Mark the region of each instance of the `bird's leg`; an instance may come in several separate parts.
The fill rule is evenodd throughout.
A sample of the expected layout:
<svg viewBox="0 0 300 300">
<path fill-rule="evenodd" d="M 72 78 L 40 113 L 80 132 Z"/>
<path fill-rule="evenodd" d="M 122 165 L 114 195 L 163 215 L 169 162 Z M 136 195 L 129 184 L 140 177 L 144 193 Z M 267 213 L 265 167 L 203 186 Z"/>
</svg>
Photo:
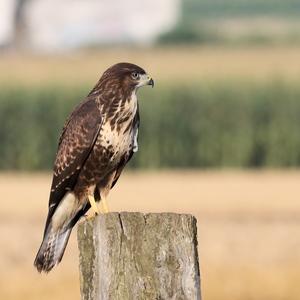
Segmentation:
<svg viewBox="0 0 300 300">
<path fill-rule="evenodd" d="M 101 209 L 103 212 L 104 213 L 108 213 L 109 211 L 108 205 L 107 204 L 106 197 L 101 197 L 100 206 L 101 204 Z"/>
<path fill-rule="evenodd" d="M 92 208 L 96 215 L 100 214 L 99 213 L 99 209 L 96 203 L 94 196 L 90 195 L 88 195 L 88 199 Z"/>
<path fill-rule="evenodd" d="M 101 212 L 104 213 L 109 213 L 109 210 L 106 199 L 107 199 L 108 195 L 112 185 L 114 179 L 116 174 L 116 171 L 114 171 L 108 175 L 104 180 L 102 180 L 97 187 L 98 189 L 98 196 L 99 194 Z"/>
</svg>

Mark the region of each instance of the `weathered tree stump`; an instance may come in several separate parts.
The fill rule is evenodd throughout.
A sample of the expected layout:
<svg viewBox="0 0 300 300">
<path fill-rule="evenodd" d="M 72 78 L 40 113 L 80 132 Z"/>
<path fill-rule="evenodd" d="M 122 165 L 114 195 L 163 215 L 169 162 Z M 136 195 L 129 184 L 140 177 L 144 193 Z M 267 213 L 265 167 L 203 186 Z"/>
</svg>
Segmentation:
<svg viewBox="0 0 300 300">
<path fill-rule="evenodd" d="M 121 212 L 105 214 L 81 223 L 78 227 L 78 240 L 80 256 L 80 274 L 81 300 L 136 300 L 149 299 L 196 300 L 201 299 L 200 290 L 200 277 L 198 261 L 196 218 L 190 215 L 169 213 L 149 214 Z"/>
</svg>

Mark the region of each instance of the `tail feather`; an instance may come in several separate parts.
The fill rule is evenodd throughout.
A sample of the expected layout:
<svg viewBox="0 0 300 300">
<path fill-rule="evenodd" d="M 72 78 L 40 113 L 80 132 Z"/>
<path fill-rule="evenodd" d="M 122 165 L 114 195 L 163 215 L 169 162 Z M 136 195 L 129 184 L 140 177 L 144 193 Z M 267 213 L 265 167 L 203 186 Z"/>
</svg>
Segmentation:
<svg viewBox="0 0 300 300">
<path fill-rule="evenodd" d="M 48 272 L 61 261 L 72 229 L 72 227 L 62 228 L 63 229 L 54 230 L 50 223 L 45 234 L 41 245 L 35 259 L 34 264 L 39 272 Z"/>
<path fill-rule="evenodd" d="M 45 228 L 43 240 L 35 259 L 34 265 L 39 272 L 48 272 L 61 261 L 72 229 L 79 219 L 90 207 L 88 201 L 86 203 L 82 208 L 81 204 L 76 199 L 73 194 L 69 193 L 62 199 L 57 207 L 52 211 L 50 208 L 48 215 Z"/>
</svg>

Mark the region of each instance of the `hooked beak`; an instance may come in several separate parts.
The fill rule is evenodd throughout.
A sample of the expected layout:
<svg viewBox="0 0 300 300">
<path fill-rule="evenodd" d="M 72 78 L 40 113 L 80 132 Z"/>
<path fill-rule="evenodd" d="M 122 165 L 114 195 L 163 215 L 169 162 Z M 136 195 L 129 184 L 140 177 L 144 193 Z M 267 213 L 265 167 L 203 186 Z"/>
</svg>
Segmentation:
<svg viewBox="0 0 300 300">
<path fill-rule="evenodd" d="M 154 85 L 154 81 L 151 76 L 148 75 L 148 74 L 145 74 L 141 75 L 139 82 L 137 86 L 137 88 L 142 87 L 140 86 L 151 85 L 153 87 Z"/>
<path fill-rule="evenodd" d="M 153 89 L 154 85 L 154 80 L 150 77 L 148 78 L 150 78 L 148 82 L 148 85 L 151 85 Z"/>
</svg>

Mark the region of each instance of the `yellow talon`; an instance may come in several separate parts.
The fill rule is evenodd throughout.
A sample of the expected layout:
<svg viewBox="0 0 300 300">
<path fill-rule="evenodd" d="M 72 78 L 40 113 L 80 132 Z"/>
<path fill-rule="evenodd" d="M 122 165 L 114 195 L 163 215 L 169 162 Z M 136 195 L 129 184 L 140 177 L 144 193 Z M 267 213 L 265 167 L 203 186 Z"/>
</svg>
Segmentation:
<svg viewBox="0 0 300 300">
<path fill-rule="evenodd" d="M 96 215 L 88 214 L 86 215 L 84 215 L 85 221 L 89 221 L 89 220 L 94 218 L 95 216 Z"/>
<path fill-rule="evenodd" d="M 94 197 L 89 195 L 88 198 L 89 201 L 93 210 L 95 213 L 95 214 L 99 214 L 99 209 L 95 201 Z"/>
</svg>

